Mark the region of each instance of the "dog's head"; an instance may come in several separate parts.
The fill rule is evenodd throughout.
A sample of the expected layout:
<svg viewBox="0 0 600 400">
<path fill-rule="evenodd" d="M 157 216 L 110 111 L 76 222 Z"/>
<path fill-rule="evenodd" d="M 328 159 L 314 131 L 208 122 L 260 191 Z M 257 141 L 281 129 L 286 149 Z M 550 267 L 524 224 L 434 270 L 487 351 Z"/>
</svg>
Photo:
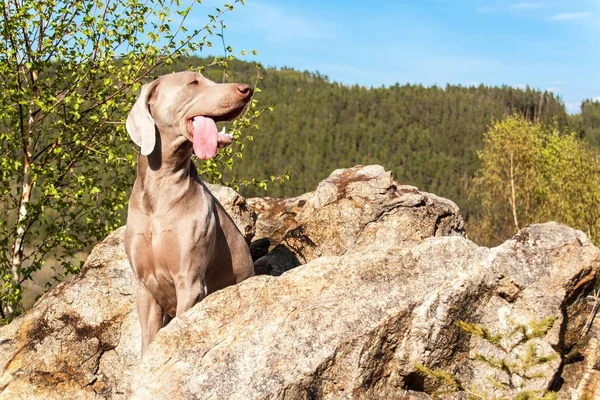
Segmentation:
<svg viewBox="0 0 600 400">
<path fill-rule="evenodd" d="M 253 91 L 251 86 L 237 83 L 219 84 L 213 82 L 196 72 L 185 71 L 163 76 L 143 86 L 139 97 L 127 118 L 126 127 L 131 138 L 141 149 L 141 154 L 146 156 L 152 153 L 156 144 L 156 130 L 162 135 L 171 135 L 166 139 L 171 141 L 181 135 L 193 143 L 194 154 L 202 159 L 208 159 L 215 156 L 220 140 L 227 141 L 217 129 L 216 122 L 232 120 L 240 114 L 250 99 Z"/>
</svg>

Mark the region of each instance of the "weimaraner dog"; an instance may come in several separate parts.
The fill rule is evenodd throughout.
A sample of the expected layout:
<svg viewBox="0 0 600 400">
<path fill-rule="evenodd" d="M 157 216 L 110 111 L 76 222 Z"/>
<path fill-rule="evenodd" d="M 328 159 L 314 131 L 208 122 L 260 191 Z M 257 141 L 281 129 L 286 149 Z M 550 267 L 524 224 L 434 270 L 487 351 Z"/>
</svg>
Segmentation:
<svg viewBox="0 0 600 400">
<path fill-rule="evenodd" d="M 231 143 L 231 136 L 217 131 L 216 122 L 230 120 L 239 115 L 252 96 L 252 88 L 245 84 L 216 84 L 198 73 L 186 71 L 163 76 L 143 86 L 140 95 L 127 119 L 126 127 L 131 139 L 142 149 L 138 159 L 137 176 L 130 198 L 125 239 L 125 249 L 130 263 L 137 276 L 136 300 L 142 335 L 141 351 L 143 355 L 159 330 L 174 317 L 180 315 L 212 292 L 240 282 L 254 275 L 253 263 L 247 243 L 231 218 L 202 182 L 191 159 L 193 153 L 202 160 L 215 156 L 218 147 Z"/>
</svg>

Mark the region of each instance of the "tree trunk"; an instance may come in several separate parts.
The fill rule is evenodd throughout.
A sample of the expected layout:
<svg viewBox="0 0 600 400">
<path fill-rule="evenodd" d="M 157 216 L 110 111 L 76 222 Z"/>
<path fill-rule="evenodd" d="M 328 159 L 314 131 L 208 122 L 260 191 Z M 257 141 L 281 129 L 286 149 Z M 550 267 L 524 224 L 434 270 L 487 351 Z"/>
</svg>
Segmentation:
<svg viewBox="0 0 600 400">
<path fill-rule="evenodd" d="M 517 232 L 520 230 L 518 219 L 516 204 L 516 193 L 515 186 L 514 163 L 514 158 L 512 153 L 510 159 L 510 174 L 511 196 L 511 202 L 510 200 L 514 224 Z"/>
<path fill-rule="evenodd" d="M 17 212 L 16 225 L 16 235 L 13 244 L 11 262 L 11 282 L 12 288 L 11 293 L 20 287 L 22 266 L 24 255 L 23 248 L 25 236 L 25 228 L 24 223 L 27 216 L 27 207 L 30 201 L 33 186 L 33 182 L 30 173 L 29 156 L 24 157 L 23 180 L 21 187 L 21 191 L 20 204 Z M 5 318 L 11 319 L 15 314 L 20 306 L 20 302 L 15 303 L 9 302 L 4 305 L 4 314 Z"/>
<path fill-rule="evenodd" d="M 13 295 L 20 287 L 22 276 L 22 267 L 24 256 L 23 248 L 26 234 L 25 223 L 27 216 L 27 209 L 31 199 L 32 191 L 34 184 L 31 174 L 31 153 L 29 137 L 33 123 L 33 110 L 34 104 L 31 102 L 27 115 L 27 128 L 23 130 L 23 125 L 21 125 L 21 135 L 23 158 L 23 176 L 15 226 L 16 232 L 12 248 L 11 267 L 11 285 L 10 294 Z M 17 298 L 9 301 L 3 305 L 3 312 L 4 318 L 11 319 L 16 315 L 21 305 L 21 298 L 20 294 Z M 37 78 L 37 74 L 35 71 L 31 73 L 31 80 L 30 85 L 33 86 Z"/>
</svg>

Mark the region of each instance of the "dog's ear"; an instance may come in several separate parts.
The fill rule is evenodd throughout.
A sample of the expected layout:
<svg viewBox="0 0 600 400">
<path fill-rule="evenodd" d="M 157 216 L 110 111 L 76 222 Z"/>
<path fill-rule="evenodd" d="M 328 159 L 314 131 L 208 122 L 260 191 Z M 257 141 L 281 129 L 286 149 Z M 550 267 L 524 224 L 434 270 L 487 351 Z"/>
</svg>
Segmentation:
<svg viewBox="0 0 600 400">
<path fill-rule="evenodd" d="M 154 120 L 150 112 L 148 103 L 158 84 L 158 79 L 142 86 L 140 95 L 130 112 L 127 118 L 126 125 L 126 129 L 133 142 L 141 147 L 141 154 L 147 156 L 153 152 L 156 142 L 156 137 Z"/>
</svg>

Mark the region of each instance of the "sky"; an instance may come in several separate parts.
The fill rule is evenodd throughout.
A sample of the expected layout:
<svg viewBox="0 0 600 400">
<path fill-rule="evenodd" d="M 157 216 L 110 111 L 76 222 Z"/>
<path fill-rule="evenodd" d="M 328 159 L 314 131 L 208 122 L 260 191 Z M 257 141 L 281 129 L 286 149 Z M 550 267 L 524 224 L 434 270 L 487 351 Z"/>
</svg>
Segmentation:
<svg viewBox="0 0 600 400">
<path fill-rule="evenodd" d="M 505 85 L 553 91 L 562 98 L 570 112 L 578 112 L 581 99 L 600 99 L 600 0 L 384 0 L 380 1 L 356 0 L 339 1 L 335 0 L 246 0 L 246 4 L 225 15 L 225 40 L 235 51 L 256 49 L 258 55 L 245 58 L 270 67 L 287 67 L 321 73 L 333 81 L 350 85 L 357 84 L 369 87 L 389 86 L 398 83 L 420 83 L 426 85 Z M 220 1 L 206 0 L 194 12 L 206 15 Z M 210 55 L 220 54 L 216 46 Z"/>
</svg>

